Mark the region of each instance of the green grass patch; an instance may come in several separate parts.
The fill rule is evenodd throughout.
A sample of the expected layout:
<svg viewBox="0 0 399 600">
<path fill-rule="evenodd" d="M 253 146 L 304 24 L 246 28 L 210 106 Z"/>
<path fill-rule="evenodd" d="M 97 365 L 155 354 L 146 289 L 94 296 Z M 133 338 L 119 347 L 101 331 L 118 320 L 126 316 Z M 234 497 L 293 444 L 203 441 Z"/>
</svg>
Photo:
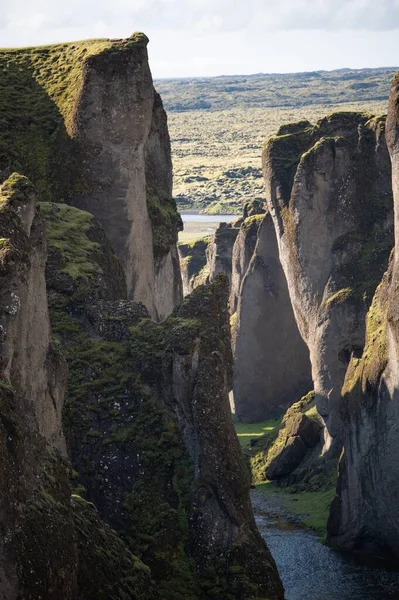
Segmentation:
<svg viewBox="0 0 399 600">
<path fill-rule="evenodd" d="M 248 447 L 251 439 L 254 438 L 260 437 L 265 434 L 277 430 L 280 426 L 282 418 L 271 419 L 260 422 L 252 423 L 242 423 L 237 420 L 233 413 L 233 422 L 241 447 Z"/>
<path fill-rule="evenodd" d="M 304 525 L 312 529 L 321 535 L 325 534 L 330 505 L 334 497 L 335 492 L 335 488 L 325 490 L 308 492 L 309 491 L 299 492 L 295 492 L 289 491 L 289 488 L 279 488 L 273 485 L 272 482 L 267 481 L 256 486 L 257 491 L 264 493 L 278 494 L 282 501 L 284 508 L 289 512 L 300 517 Z"/>
</svg>

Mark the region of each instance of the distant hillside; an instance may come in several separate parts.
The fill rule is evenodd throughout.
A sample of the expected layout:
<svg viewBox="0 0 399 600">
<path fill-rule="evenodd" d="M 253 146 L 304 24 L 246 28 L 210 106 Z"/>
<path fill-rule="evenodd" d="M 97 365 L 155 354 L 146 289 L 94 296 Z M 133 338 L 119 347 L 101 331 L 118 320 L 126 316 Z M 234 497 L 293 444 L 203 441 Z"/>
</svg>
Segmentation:
<svg viewBox="0 0 399 600">
<path fill-rule="evenodd" d="M 299 107 L 317 104 L 332 105 L 351 102 L 366 102 L 386 100 L 389 92 L 390 82 L 399 67 L 385 67 L 381 68 L 355 70 L 347 69 L 286 74 L 263 74 L 194 78 L 156 80 L 155 84 L 163 99 L 165 107 L 168 111 L 179 112 L 197 110 L 217 111 L 235 108 L 244 108 Z"/>
</svg>

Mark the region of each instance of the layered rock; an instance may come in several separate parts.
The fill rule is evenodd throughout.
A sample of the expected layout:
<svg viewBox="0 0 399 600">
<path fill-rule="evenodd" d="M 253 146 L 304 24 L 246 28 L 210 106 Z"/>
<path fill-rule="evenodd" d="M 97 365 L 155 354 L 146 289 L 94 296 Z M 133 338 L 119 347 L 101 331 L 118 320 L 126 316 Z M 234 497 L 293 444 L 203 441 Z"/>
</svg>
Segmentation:
<svg viewBox="0 0 399 600">
<path fill-rule="evenodd" d="M 398 239 L 397 206 L 399 199 L 399 79 L 397 75 L 393 82 L 390 99 L 386 135 L 392 162 L 392 176 L 395 210 L 395 249 L 390 266 L 378 288 L 367 316 L 366 343 L 362 358 L 351 358 L 343 388 L 342 415 L 344 423 L 344 451 L 340 461 L 339 480 L 336 497 L 332 505 L 328 527 L 328 543 L 336 548 L 364 551 L 399 560 L 399 518 L 397 504 L 399 489 L 399 467 L 397 455 L 399 441 L 398 378 L 398 250 Z"/>
<path fill-rule="evenodd" d="M 61 598 L 66 600 L 135 597 L 141 600 L 155 600 L 156 596 L 151 583 L 149 570 L 130 553 L 122 541 L 99 517 L 95 509 L 84 500 L 70 495 L 72 470 L 66 457 L 61 419 L 67 368 L 59 348 L 52 340 L 48 314 L 44 272 L 47 253 L 42 224 L 36 212 L 37 192 L 25 177 L 13 174 L 0 189 L 0 469 L 2 481 L 0 496 L 2 530 L 0 553 L 1 598 L 5 600 L 44 598 L 54 600 Z"/>
<path fill-rule="evenodd" d="M 311 388 L 310 366 L 308 350 L 299 333 L 292 308 L 286 279 L 280 263 L 276 236 L 271 215 L 267 213 L 259 228 L 256 248 L 242 283 L 237 312 L 234 358 L 235 362 L 233 390 L 236 414 L 241 421 L 259 421 L 278 415 Z"/>
<path fill-rule="evenodd" d="M 154 318 L 164 319 L 182 298 L 181 283 L 176 246 L 177 232 L 181 224 L 172 195 L 172 173 L 169 136 L 162 102 L 153 88 L 146 47 L 148 40 L 143 34 L 135 34 L 127 40 L 103 40 L 59 45 L 21 51 L 9 50 L 0 52 L 0 61 L 5 70 L 2 93 L 6 117 L 0 129 L 0 168 L 6 176 L 10 168 L 21 168 L 42 191 L 44 199 L 72 204 L 91 212 L 103 225 L 107 235 L 124 268 L 129 297 L 145 303 Z M 12 89 L 20 90 L 16 108 Z M 15 113 L 22 116 L 22 120 L 14 120 Z"/>
<path fill-rule="evenodd" d="M 280 255 L 299 329 L 309 348 L 317 407 L 326 424 L 326 450 L 330 447 L 332 439 L 336 437 L 338 448 L 341 441 L 342 425 L 339 413 L 339 400 L 347 366 L 351 356 L 360 357 L 364 346 L 365 316 L 376 287 L 386 266 L 392 243 L 392 194 L 390 180 L 390 163 L 385 141 L 385 118 L 357 113 L 337 113 L 320 121 L 314 128 L 307 121 L 284 127 L 266 143 L 263 160 L 267 194 L 277 234 Z"/>
<path fill-rule="evenodd" d="M 220 598 L 283 597 L 273 561 L 255 526 L 249 499 L 249 482 L 231 420 L 227 392 L 231 384 L 231 358 L 227 306 L 227 281 L 216 278 L 211 287 L 199 287 L 161 326 L 154 323 L 143 305 L 130 302 L 123 296 L 116 258 L 103 240 L 99 245 L 100 230 L 89 214 L 72 208 L 46 204 L 44 208 L 51 249 L 47 272 L 53 327 L 65 350 L 71 372 L 65 415 L 66 436 L 73 464 L 90 500 L 96 504 L 102 517 L 121 534 L 128 545 L 150 568 L 162 598 L 206 598 L 212 595 Z M 71 255 L 64 243 L 63 235 L 67 224 L 78 254 Z"/>
</svg>

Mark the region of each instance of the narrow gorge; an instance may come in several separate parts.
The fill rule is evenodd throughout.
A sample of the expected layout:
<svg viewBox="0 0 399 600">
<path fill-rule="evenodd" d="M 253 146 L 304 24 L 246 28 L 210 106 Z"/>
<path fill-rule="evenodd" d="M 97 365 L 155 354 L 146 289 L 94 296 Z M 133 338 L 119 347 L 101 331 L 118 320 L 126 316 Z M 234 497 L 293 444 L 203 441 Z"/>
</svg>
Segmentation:
<svg viewBox="0 0 399 600">
<path fill-rule="evenodd" d="M 338 600 L 383 600 L 399 597 L 399 462 L 398 355 L 399 74 L 393 80 L 387 116 L 357 111 L 334 112 L 313 123 L 306 120 L 281 126 L 264 144 L 262 160 L 266 199 L 245 202 L 241 214 L 193 241 L 178 241 L 184 225 L 173 195 L 172 151 L 166 112 L 151 75 L 145 34 L 135 32 L 129 39 L 105 39 L 0 51 L 0 465 L 1 475 L 0 600 Z"/>
</svg>

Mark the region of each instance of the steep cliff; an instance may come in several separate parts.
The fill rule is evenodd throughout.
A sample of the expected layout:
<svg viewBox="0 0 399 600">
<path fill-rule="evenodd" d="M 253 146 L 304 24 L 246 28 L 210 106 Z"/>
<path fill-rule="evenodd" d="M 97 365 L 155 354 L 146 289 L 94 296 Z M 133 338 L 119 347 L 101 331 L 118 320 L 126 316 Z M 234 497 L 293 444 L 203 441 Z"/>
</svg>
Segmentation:
<svg viewBox="0 0 399 600">
<path fill-rule="evenodd" d="M 307 121 L 283 127 L 265 146 L 263 160 L 267 194 L 277 234 L 280 258 L 287 279 L 289 291 L 299 329 L 309 348 L 317 407 L 325 422 L 325 449 L 330 448 L 333 437 L 337 439 L 336 448 L 342 440 L 342 425 L 339 413 L 339 401 L 346 370 L 351 356 L 360 357 L 364 348 L 365 317 L 376 287 L 386 267 L 392 243 L 392 193 L 390 181 L 390 163 L 385 141 L 385 118 L 356 113 L 337 113 L 319 121 L 314 128 Z"/>
<path fill-rule="evenodd" d="M 393 79 L 387 123 L 387 141 L 392 162 L 392 176 L 395 210 L 395 248 L 389 268 L 377 290 L 367 317 L 366 344 L 361 359 L 352 358 L 346 375 L 341 410 L 344 423 L 344 451 L 340 461 L 339 480 L 336 497 L 332 505 L 328 527 L 328 544 L 338 548 L 365 551 L 399 560 L 399 519 L 397 501 L 399 490 L 399 465 L 397 457 L 399 440 L 398 377 L 398 250 L 399 151 L 399 76 Z"/>
<path fill-rule="evenodd" d="M 259 227 L 263 219 L 263 214 L 247 216 L 242 223 L 233 247 L 232 258 L 231 289 L 229 304 L 231 314 L 236 313 L 241 285 L 246 272 L 255 249 Z"/>
<path fill-rule="evenodd" d="M 54 600 L 100 599 L 136 597 L 141 600 L 155 600 L 156 596 L 151 583 L 149 569 L 131 554 L 114 532 L 100 520 L 96 510 L 84 500 L 71 494 L 72 470 L 66 457 L 61 417 L 68 368 L 58 346 L 51 337 L 44 272 L 47 253 L 42 224 L 36 212 L 37 194 L 32 184 L 24 177 L 14 174 L 0 188 L 0 469 L 2 481 L 0 496 L 2 532 L 0 547 L 1 598 L 7 600 L 44 598 Z"/>
<path fill-rule="evenodd" d="M 181 223 L 171 194 L 172 176 L 169 139 L 165 115 L 159 96 L 154 92 L 146 48 L 148 40 L 143 34 L 135 34 L 127 40 L 99 40 L 43 47 L 0 51 L 0 61 L 4 75 L 0 84 L 2 113 L 6 116 L 0 125 L 0 171 L 5 178 L 13 169 L 19 169 L 31 178 L 45 200 L 71 204 L 89 211 L 101 222 L 124 268 L 130 298 L 144 302 L 154 317 L 164 318 L 181 299 L 181 283 L 175 243 Z"/>
<path fill-rule="evenodd" d="M 210 237 L 205 237 L 185 244 L 181 243 L 178 244 L 178 249 L 183 286 L 183 292 L 184 296 L 190 294 L 196 287 L 209 281 L 209 270 L 207 262 L 207 255 L 206 251 L 211 239 Z"/>
<path fill-rule="evenodd" d="M 200 287 L 162 324 L 154 323 L 143 305 L 127 301 L 118 262 L 101 230 L 89 214 L 67 206 L 44 204 L 44 210 L 50 246 L 47 274 L 53 329 L 65 351 L 71 373 L 65 411 L 65 431 L 72 462 L 89 500 L 95 503 L 103 519 L 118 531 L 128 545 L 150 569 L 161 598 L 181 599 L 282 597 L 282 591 L 273 561 L 255 526 L 249 499 L 249 483 L 231 421 L 227 392 L 231 384 L 231 357 L 227 305 L 227 281 L 217 278 L 210 287 Z M 72 235 L 75 253 L 70 253 L 64 241 Z"/>
<path fill-rule="evenodd" d="M 267 213 L 259 227 L 256 248 L 242 283 L 237 312 L 236 323 L 234 362 L 234 384 L 233 389 L 236 415 L 243 421 L 260 421 L 280 414 L 286 408 L 312 388 L 308 350 L 299 333 L 292 308 L 285 276 L 280 263 L 276 236 L 271 216 Z"/>
<path fill-rule="evenodd" d="M 220 223 L 213 236 L 206 250 L 208 268 L 209 270 L 209 280 L 211 281 L 220 273 L 224 273 L 228 277 L 229 285 L 231 284 L 232 262 L 232 256 L 234 244 L 240 228 L 236 227 L 234 223 Z"/>
</svg>

